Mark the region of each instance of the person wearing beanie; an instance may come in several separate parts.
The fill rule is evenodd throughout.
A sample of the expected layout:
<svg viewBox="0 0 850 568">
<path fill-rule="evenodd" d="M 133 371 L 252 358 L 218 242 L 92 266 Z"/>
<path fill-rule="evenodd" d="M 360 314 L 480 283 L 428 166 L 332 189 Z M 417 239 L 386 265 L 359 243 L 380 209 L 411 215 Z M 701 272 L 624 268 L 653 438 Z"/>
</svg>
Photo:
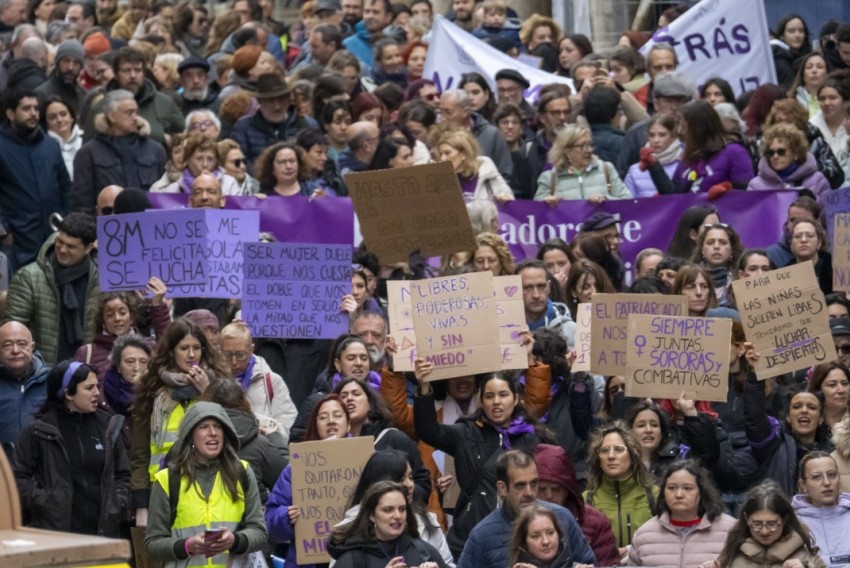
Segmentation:
<svg viewBox="0 0 850 568">
<path fill-rule="evenodd" d="M 140 213 L 152 208 L 152 206 L 148 196 L 148 192 L 135 188 L 127 188 L 117 194 L 114 199 L 113 214 Z"/>
<path fill-rule="evenodd" d="M 86 91 L 92 90 L 100 85 L 95 70 L 99 57 L 104 54 L 108 53 L 111 49 L 111 45 L 108 39 L 102 32 L 95 32 L 87 37 L 82 44 L 84 54 L 83 67 L 83 71 L 80 78 L 81 87 Z"/>
<path fill-rule="evenodd" d="M 49 79 L 35 90 L 41 102 L 53 96 L 59 97 L 79 117 L 86 93 L 78 83 L 78 79 L 82 71 L 85 58 L 84 47 L 77 39 L 71 39 L 60 43 L 56 50 L 54 69 Z"/>
<path fill-rule="evenodd" d="M 598 510 L 585 503 L 581 495 L 581 488 L 575 476 L 573 465 L 565 450 L 559 446 L 539 444 L 536 449 L 535 454 L 538 470 L 538 480 L 537 499 L 565 507 L 572 513 L 596 556 L 598 566 L 615 566 L 619 564 L 619 553 L 608 518 Z"/>
</svg>

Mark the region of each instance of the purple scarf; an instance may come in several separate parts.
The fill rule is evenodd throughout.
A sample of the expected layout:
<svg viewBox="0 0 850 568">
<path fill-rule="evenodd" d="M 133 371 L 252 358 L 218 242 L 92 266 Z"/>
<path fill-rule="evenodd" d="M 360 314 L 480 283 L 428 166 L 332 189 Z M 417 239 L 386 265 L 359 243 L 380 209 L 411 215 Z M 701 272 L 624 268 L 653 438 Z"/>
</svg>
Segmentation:
<svg viewBox="0 0 850 568">
<path fill-rule="evenodd" d="M 233 377 L 242 385 L 243 390 L 247 391 L 250 386 L 251 381 L 253 373 L 253 368 L 256 361 L 256 357 L 252 355 L 249 360 L 249 362 L 243 374 Z"/>
<path fill-rule="evenodd" d="M 115 411 L 121 414 L 126 414 L 134 399 L 134 385 L 123 378 L 123 376 L 116 370 L 111 368 L 106 372 L 103 384 L 103 391 L 105 399 Z"/>
<path fill-rule="evenodd" d="M 365 381 L 375 392 L 380 392 L 381 378 L 380 374 L 374 371 L 369 371 L 369 372 Z M 332 388 L 336 388 L 337 385 L 344 380 L 342 376 L 338 373 L 335 373 L 332 379 Z"/>
<path fill-rule="evenodd" d="M 183 171 L 180 181 L 180 187 L 183 192 L 189 194 L 191 193 L 193 184 L 196 178 L 187 166 Z M 220 181 L 224 173 L 221 168 L 217 168 L 211 172 L 210 172 L 216 179 Z"/>
<path fill-rule="evenodd" d="M 532 434 L 535 432 L 534 426 L 528 423 L 523 416 L 519 416 L 512 420 L 509 426 L 505 428 L 495 425 L 484 416 L 483 421 L 494 429 L 500 434 L 501 442 L 503 449 L 508 450 L 512 449 L 510 438 L 511 435 Z"/>
</svg>

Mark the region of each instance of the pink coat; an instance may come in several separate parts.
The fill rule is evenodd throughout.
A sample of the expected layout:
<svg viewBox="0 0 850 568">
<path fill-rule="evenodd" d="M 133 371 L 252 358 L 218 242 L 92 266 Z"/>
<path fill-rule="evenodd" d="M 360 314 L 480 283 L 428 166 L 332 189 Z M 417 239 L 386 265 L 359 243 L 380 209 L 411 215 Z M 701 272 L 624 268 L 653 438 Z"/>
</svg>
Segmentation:
<svg viewBox="0 0 850 568">
<path fill-rule="evenodd" d="M 822 205 L 826 195 L 831 189 L 829 182 L 817 168 L 817 163 L 812 153 L 807 153 L 805 162 L 794 171 L 788 179 L 782 180 L 776 172 L 769 165 L 765 157 L 760 158 L 758 169 L 758 175 L 749 182 L 747 190 L 808 189 L 814 193 L 818 201 Z"/>
<path fill-rule="evenodd" d="M 647 566 L 678 566 L 683 568 L 696 567 L 707 561 L 715 560 L 722 551 L 728 533 L 738 521 L 730 516 L 723 513 L 710 522 L 704 515 L 696 528 L 683 539 L 670 522 L 669 514 L 665 512 L 660 516 L 655 516 L 640 527 L 636 532 L 629 550 L 628 565 Z"/>
</svg>

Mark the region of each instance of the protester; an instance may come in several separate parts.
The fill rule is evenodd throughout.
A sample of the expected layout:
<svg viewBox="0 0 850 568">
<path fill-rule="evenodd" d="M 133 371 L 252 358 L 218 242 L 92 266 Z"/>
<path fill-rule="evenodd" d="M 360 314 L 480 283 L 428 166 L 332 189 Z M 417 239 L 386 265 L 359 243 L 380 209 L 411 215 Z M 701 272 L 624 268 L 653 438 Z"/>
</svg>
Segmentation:
<svg viewBox="0 0 850 568">
<path fill-rule="evenodd" d="M 44 362 L 42 355 L 37 351 L 32 335 L 25 325 L 13 321 L 0 325 L 0 442 L 7 453 L 7 458 L 12 459 L 12 451 L 19 438 L 21 430 L 27 427 L 48 396 L 46 381 L 51 367 Z"/>
</svg>

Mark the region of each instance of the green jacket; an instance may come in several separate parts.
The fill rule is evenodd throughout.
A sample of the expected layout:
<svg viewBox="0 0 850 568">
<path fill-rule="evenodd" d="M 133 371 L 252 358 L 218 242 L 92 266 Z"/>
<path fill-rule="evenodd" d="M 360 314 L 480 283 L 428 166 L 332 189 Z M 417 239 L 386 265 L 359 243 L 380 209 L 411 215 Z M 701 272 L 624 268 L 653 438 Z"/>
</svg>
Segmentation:
<svg viewBox="0 0 850 568">
<path fill-rule="evenodd" d="M 57 355 L 61 312 L 59 292 L 49 259 L 53 252 L 54 242 L 58 233 L 53 233 L 42 246 L 35 262 L 25 266 L 15 273 L 9 285 L 4 323 L 10 321 L 18 321 L 27 326 L 31 332 L 34 340 L 46 363 L 55 366 Z M 84 318 L 85 343 L 91 343 L 93 335 L 93 325 L 96 314 L 99 295 L 99 274 L 96 254 L 92 252 L 86 296 Z"/>
<path fill-rule="evenodd" d="M 165 562 L 165 568 L 180 568 L 188 565 L 183 539 L 172 536 L 170 498 L 157 481 L 152 487 L 147 528 L 145 538 L 145 548 L 152 559 Z M 257 483 L 250 466 L 247 470 L 248 480 L 248 487 L 244 489 L 245 508 L 242 520 L 234 532 L 235 540 L 231 553 L 240 554 L 261 550 L 268 537 L 264 517 L 262 511 Z M 223 425 L 225 445 L 230 445 L 235 450 L 239 450 L 239 441 L 237 433 L 228 415 L 220 405 L 208 402 L 198 402 L 187 410 L 180 427 L 178 438 L 174 445 L 174 456 L 180 455 L 185 446 L 192 443 L 192 433 L 195 427 L 206 418 L 215 418 Z M 209 497 L 219 468 L 219 463 L 217 459 L 206 465 L 198 464 L 195 469 L 196 481 L 205 497 Z M 216 526 L 216 519 L 211 519 L 210 526 Z"/>
<path fill-rule="evenodd" d="M 654 516 L 653 511 L 658 498 L 659 489 L 656 485 L 648 489 L 638 484 L 633 476 L 623 481 L 615 481 L 603 475 L 601 486 L 593 491 L 585 491 L 584 496 L 587 503 L 602 512 L 611 522 L 613 535 L 617 542 L 617 547 L 624 547 L 630 544 L 637 529 Z"/>
<path fill-rule="evenodd" d="M 551 194 L 552 182 L 556 182 L 554 195 L 563 200 L 585 200 L 594 195 L 604 195 L 608 200 L 628 199 L 633 196 L 620 178 L 614 165 L 608 162 L 604 162 L 594 155 L 591 162 L 586 169 L 580 172 L 573 170 L 554 169 L 542 172 L 537 180 L 537 190 L 534 199 L 540 201 Z M 553 181 L 553 173 L 556 177 Z"/>
</svg>

